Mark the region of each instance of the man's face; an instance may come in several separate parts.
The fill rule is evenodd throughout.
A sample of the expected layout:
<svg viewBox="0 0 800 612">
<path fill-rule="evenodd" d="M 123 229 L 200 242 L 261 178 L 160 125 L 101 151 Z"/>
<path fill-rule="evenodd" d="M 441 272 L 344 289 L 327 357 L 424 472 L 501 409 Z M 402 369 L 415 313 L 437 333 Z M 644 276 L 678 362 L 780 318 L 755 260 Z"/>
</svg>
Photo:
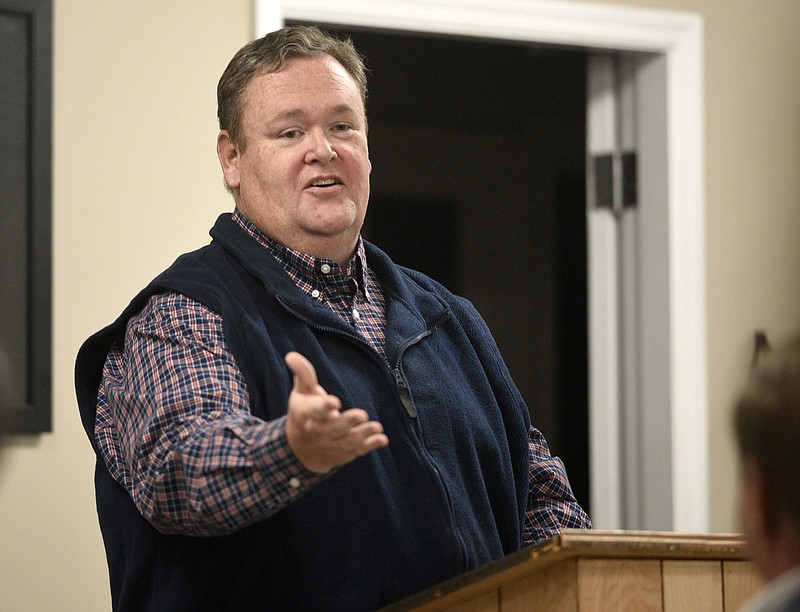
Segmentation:
<svg viewBox="0 0 800 612">
<path fill-rule="evenodd" d="M 354 250 L 368 205 L 370 164 L 367 143 L 365 110 L 356 84 L 343 67 L 330 56 L 292 58 L 277 72 L 257 75 L 252 79 L 245 92 L 241 119 L 243 143 L 234 144 L 223 130 L 218 139 L 218 152 L 226 181 L 233 191 L 238 209 L 264 233 L 285 246 L 320 257 L 335 259 L 341 263 L 349 259 Z"/>
</svg>

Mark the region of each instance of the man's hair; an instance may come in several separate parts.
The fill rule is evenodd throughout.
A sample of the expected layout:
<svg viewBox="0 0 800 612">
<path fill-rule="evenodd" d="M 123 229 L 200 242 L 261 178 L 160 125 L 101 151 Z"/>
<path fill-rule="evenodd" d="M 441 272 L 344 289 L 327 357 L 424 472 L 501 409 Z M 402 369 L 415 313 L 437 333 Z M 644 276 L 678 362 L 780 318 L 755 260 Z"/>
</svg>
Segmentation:
<svg viewBox="0 0 800 612">
<path fill-rule="evenodd" d="M 219 129 L 228 131 L 232 141 L 242 148 L 246 147 L 241 130 L 241 121 L 244 93 L 251 80 L 261 74 L 279 71 L 288 60 L 300 57 L 317 57 L 327 55 L 339 62 L 354 80 L 359 90 L 362 101 L 366 107 L 367 87 L 366 71 L 363 60 L 350 39 L 340 39 L 313 26 L 288 26 L 249 43 L 240 49 L 231 60 L 220 78 L 217 89 Z"/>
<path fill-rule="evenodd" d="M 767 485 L 777 501 L 785 510 L 794 524 L 800 528 L 800 462 L 797 457 L 800 446 L 800 335 L 778 349 L 764 348 L 759 354 L 752 368 L 748 382 L 736 402 L 734 412 L 734 429 L 739 450 L 742 456 L 753 459 L 762 470 Z"/>
</svg>

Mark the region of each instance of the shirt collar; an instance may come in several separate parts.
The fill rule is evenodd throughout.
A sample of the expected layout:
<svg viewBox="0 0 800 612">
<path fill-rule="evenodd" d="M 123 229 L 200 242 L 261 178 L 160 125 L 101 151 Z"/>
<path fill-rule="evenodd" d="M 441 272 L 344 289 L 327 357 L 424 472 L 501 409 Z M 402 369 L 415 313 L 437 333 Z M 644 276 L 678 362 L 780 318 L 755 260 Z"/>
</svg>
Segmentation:
<svg viewBox="0 0 800 612">
<path fill-rule="evenodd" d="M 327 266 L 334 270 L 338 269 L 338 265 L 335 261 L 323 258 L 318 258 L 302 252 L 291 249 L 271 239 L 261 231 L 237 209 L 232 213 L 232 219 L 269 252 L 282 266 L 299 287 L 306 293 L 310 293 Z M 365 300 L 369 302 L 369 294 L 366 279 L 368 269 L 364 244 L 359 234 L 356 251 L 346 266 L 341 272 L 345 277 L 355 279 L 359 291 Z"/>
</svg>

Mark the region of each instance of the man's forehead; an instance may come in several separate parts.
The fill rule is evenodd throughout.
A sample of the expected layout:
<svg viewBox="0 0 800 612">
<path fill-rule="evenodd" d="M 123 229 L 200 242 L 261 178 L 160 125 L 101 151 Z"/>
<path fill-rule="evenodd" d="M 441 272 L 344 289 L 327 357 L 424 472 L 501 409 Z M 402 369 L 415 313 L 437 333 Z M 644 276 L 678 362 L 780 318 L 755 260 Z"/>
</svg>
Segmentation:
<svg viewBox="0 0 800 612">
<path fill-rule="evenodd" d="M 301 115 L 324 106 L 328 112 L 364 114 L 363 103 L 357 86 L 354 80 L 336 60 L 327 56 L 308 58 L 295 58 L 286 63 L 280 70 L 258 73 L 250 80 L 245 93 L 245 105 L 257 109 L 269 109 L 270 114 L 288 117 Z"/>
<path fill-rule="evenodd" d="M 307 88 L 332 87 L 348 91 L 353 90 L 358 94 L 359 90 L 357 83 L 350 73 L 334 57 L 327 55 L 318 56 L 300 56 L 287 59 L 278 70 L 264 69 L 256 72 L 248 84 L 248 88 L 254 86 L 267 88 L 272 87 L 279 88 L 294 87 Z"/>
</svg>

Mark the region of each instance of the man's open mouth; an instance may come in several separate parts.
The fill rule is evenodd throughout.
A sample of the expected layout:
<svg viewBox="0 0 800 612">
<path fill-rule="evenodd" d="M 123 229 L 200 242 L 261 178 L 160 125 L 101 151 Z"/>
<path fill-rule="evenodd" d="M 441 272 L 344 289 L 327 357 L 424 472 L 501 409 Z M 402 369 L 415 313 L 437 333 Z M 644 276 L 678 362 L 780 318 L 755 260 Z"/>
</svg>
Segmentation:
<svg viewBox="0 0 800 612">
<path fill-rule="evenodd" d="M 328 178 L 326 179 L 320 179 L 312 181 L 310 185 L 312 187 L 327 187 L 339 184 L 338 180 L 334 178 Z"/>
</svg>

